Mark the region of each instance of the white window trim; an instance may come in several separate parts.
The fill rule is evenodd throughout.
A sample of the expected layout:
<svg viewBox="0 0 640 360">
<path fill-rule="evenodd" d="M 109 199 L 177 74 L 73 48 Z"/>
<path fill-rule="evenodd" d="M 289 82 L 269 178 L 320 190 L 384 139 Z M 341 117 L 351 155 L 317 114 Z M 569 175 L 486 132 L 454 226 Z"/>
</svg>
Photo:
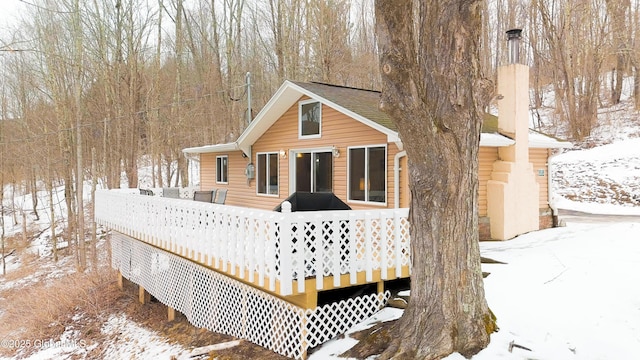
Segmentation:
<svg viewBox="0 0 640 360">
<path fill-rule="evenodd" d="M 216 156 L 216 184 L 228 184 L 229 176 L 229 160 L 228 155 L 219 155 L 221 156 Z M 220 181 L 221 177 L 219 173 L 218 172 L 218 163 L 219 159 L 223 159 L 224 158 L 228 159 L 227 160 L 226 165 L 226 177 L 227 181 Z"/>
<path fill-rule="evenodd" d="M 322 132 L 322 109 L 323 105 L 320 101 L 313 99 L 309 99 L 307 100 L 299 101 L 298 106 L 298 139 L 314 139 L 321 138 Z M 320 110 L 319 119 L 318 134 L 308 135 L 302 135 L 302 106 L 311 103 L 318 103 Z"/>
<path fill-rule="evenodd" d="M 357 204 L 363 204 L 375 206 L 386 207 L 388 202 L 389 197 L 388 186 L 388 149 L 387 144 L 374 144 L 370 145 L 352 146 L 347 147 L 347 166 L 346 170 L 347 176 L 347 202 Z M 384 167 L 385 177 L 384 182 L 385 186 L 384 190 L 385 194 L 385 202 L 379 202 L 364 200 L 366 201 L 358 200 L 352 200 L 351 197 L 350 179 L 351 173 L 350 169 L 351 167 L 351 162 L 350 149 L 365 149 L 374 148 L 377 147 L 383 147 L 385 150 L 385 162 Z M 368 151 L 365 151 L 365 162 L 368 163 L 369 159 L 368 160 L 369 155 Z M 368 175 L 365 171 L 365 186 L 367 186 L 368 181 Z M 365 187 L 365 197 L 369 197 L 368 196 L 367 192 Z"/>
<path fill-rule="evenodd" d="M 255 166 L 256 171 L 255 180 L 256 196 L 273 197 L 279 197 L 280 190 L 281 186 L 279 173 L 280 171 L 280 157 L 278 152 L 256 152 Z M 267 193 L 260 193 L 258 183 L 260 175 L 259 170 L 259 165 L 258 161 L 259 155 L 266 155 L 267 163 L 265 168 L 269 170 L 269 155 L 276 155 L 278 166 L 277 164 L 277 169 L 278 175 L 277 173 L 278 181 L 277 190 L 275 194 Z M 269 192 L 269 186 L 268 182 L 269 176 L 267 176 L 267 181 L 266 188 Z"/>
</svg>

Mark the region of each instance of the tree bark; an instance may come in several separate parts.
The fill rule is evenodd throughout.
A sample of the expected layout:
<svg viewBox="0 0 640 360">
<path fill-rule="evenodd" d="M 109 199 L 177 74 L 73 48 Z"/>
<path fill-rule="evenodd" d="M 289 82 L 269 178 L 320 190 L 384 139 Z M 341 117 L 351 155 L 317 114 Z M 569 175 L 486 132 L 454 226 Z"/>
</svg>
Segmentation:
<svg viewBox="0 0 640 360">
<path fill-rule="evenodd" d="M 411 297 L 403 316 L 396 324 L 391 342 L 381 358 L 439 359 L 456 351 L 468 357 L 483 349 L 489 342 L 489 335 L 496 327 L 485 300 L 478 241 L 478 157 L 482 110 L 491 97 L 494 85 L 482 78 L 478 53 L 481 24 L 481 1 L 434 1 L 424 2 L 376 0 L 376 27 L 381 55 L 382 90 L 381 107 L 392 119 L 396 125 L 408 156 L 411 198 L 410 222 L 412 262 Z"/>
</svg>

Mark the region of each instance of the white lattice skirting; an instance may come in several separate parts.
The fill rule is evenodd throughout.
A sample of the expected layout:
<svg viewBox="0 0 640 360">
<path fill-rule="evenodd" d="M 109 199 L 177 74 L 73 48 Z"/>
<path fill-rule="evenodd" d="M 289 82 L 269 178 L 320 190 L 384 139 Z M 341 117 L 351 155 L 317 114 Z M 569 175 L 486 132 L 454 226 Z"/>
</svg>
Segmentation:
<svg viewBox="0 0 640 360">
<path fill-rule="evenodd" d="M 162 303 L 182 313 L 195 326 L 247 340 L 288 357 L 303 359 L 308 349 L 327 341 L 377 312 L 388 301 L 389 293 L 375 294 L 344 300 L 308 310 L 301 309 L 283 300 L 183 258 L 149 245 L 113 230 L 111 239 L 113 268 L 119 270 L 124 277 L 141 286 Z"/>
</svg>

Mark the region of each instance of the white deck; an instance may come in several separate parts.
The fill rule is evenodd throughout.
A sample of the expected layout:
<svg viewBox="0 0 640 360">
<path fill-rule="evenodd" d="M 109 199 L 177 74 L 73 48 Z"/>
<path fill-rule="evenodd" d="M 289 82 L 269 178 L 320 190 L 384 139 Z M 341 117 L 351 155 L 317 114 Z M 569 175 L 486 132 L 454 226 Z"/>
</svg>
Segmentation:
<svg viewBox="0 0 640 360">
<path fill-rule="evenodd" d="M 409 241 L 408 209 L 354 210 L 350 211 L 278 212 L 160 197 L 139 195 L 136 190 L 97 190 L 95 218 L 98 223 L 138 240 L 180 256 L 281 296 L 302 294 L 309 290 L 318 291 L 408 276 L 410 250 Z"/>
</svg>

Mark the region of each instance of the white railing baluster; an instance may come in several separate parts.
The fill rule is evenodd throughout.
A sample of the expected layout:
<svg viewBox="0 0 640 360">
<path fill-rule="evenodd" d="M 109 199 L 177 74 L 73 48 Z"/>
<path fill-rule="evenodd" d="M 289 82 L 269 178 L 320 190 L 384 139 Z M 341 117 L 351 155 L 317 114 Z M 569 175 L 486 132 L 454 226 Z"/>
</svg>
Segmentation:
<svg viewBox="0 0 640 360">
<path fill-rule="evenodd" d="M 282 205 L 282 212 L 280 224 L 280 242 L 279 240 L 280 254 L 279 258 L 280 264 L 280 275 L 281 283 L 280 281 L 281 293 L 283 295 L 289 295 L 293 293 L 292 284 L 293 280 L 292 273 L 292 262 L 293 258 L 292 254 L 293 248 L 292 225 L 291 216 L 292 218 L 291 208 L 291 204 L 286 201 Z"/>
<path fill-rule="evenodd" d="M 246 247 L 248 254 L 248 259 L 249 281 L 254 283 L 256 263 L 258 254 L 255 247 L 257 242 L 260 241 L 259 238 L 260 229 L 256 229 L 256 226 L 259 226 L 260 222 L 256 219 L 254 219 L 255 216 L 251 211 L 248 215 L 248 223 L 247 225 L 248 229 L 246 235 L 246 241 L 247 239 Z"/>
<path fill-rule="evenodd" d="M 314 237 L 314 243 L 315 253 L 311 255 L 307 261 L 315 267 L 316 287 L 319 291 L 323 288 L 324 268 L 325 268 L 324 257 L 324 238 L 322 228 L 323 224 L 323 220 L 319 212 L 315 212 L 314 221 L 310 223 L 314 230 L 310 235 Z"/>
<path fill-rule="evenodd" d="M 213 214 L 212 227 L 212 259 L 213 267 L 220 270 L 221 265 L 220 263 L 222 256 L 220 244 L 221 240 L 221 230 L 220 221 L 221 213 L 217 212 Z"/>
<path fill-rule="evenodd" d="M 349 213 L 349 234 L 348 238 L 350 243 L 349 244 L 349 258 L 348 262 L 349 266 L 350 282 L 352 285 L 357 283 L 358 257 L 357 249 L 358 237 L 357 225 L 358 219 L 355 213 Z"/>
<path fill-rule="evenodd" d="M 402 268 L 402 259 L 403 255 L 402 250 L 402 221 L 399 211 L 394 211 L 394 224 L 395 234 L 394 238 L 395 242 L 395 267 L 396 277 L 400 276 Z"/>
<path fill-rule="evenodd" d="M 388 216 L 386 211 L 381 213 L 380 219 L 381 223 L 380 228 L 380 239 L 379 243 L 380 251 L 380 259 L 381 279 L 386 280 L 388 279 L 388 255 L 387 251 L 390 246 L 389 242 L 392 240 L 389 234 Z"/>
<path fill-rule="evenodd" d="M 369 282 L 373 281 L 373 273 L 372 244 L 373 240 L 372 237 L 373 227 L 372 214 L 368 210 L 365 214 L 365 248 L 365 255 L 364 253 L 365 261 L 365 269 L 366 281 Z"/>
<path fill-rule="evenodd" d="M 341 235 L 340 226 L 341 218 L 338 212 L 334 212 L 332 222 L 330 228 L 333 234 L 332 250 L 333 256 L 333 260 L 332 267 L 331 271 L 334 278 L 333 285 L 336 287 L 340 287 L 341 283 L 341 245 L 348 239 L 344 239 L 339 235 Z"/>
<path fill-rule="evenodd" d="M 264 286 L 265 270 L 265 250 L 266 234 L 267 228 L 265 219 L 263 213 L 261 213 L 259 219 L 259 226 L 258 230 L 259 234 L 258 240 L 255 245 L 259 276 L 258 283 L 259 281 L 259 286 Z M 255 271 L 254 269 L 251 270 Z"/>
<path fill-rule="evenodd" d="M 298 287 L 298 292 L 304 292 L 305 287 L 306 271 L 305 240 L 306 241 L 304 228 L 305 224 L 304 219 L 297 215 L 298 213 L 292 213 L 292 217 L 294 218 L 294 224 L 296 228 L 295 235 L 296 241 L 294 245 L 295 250 L 293 256 L 296 260 L 297 267 L 295 271 L 297 274 L 296 278 Z"/>
<path fill-rule="evenodd" d="M 247 252 L 245 238 L 246 228 L 244 209 L 236 209 L 237 225 L 237 234 L 236 238 L 237 248 L 237 255 L 238 277 L 244 279 L 246 279 L 247 261 L 246 262 Z"/>
<path fill-rule="evenodd" d="M 266 241 L 268 250 L 266 256 L 266 260 L 268 268 L 269 282 L 269 290 L 275 291 L 276 287 L 277 270 L 276 269 L 277 262 L 276 257 L 276 247 L 277 241 L 276 234 L 277 232 L 276 227 L 277 221 L 274 220 L 274 215 L 271 215 L 266 218 L 269 219 L 268 225 L 269 231 L 265 235 L 267 240 Z"/>
</svg>

